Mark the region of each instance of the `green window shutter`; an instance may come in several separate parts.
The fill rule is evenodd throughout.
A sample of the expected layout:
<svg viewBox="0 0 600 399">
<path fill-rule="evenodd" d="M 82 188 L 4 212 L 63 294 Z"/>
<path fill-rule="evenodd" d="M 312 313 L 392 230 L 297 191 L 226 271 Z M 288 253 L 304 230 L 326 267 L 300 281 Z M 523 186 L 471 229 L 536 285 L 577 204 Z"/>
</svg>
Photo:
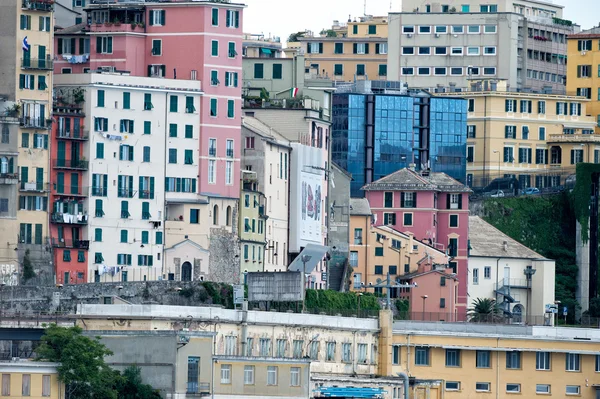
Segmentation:
<svg viewBox="0 0 600 399">
<path fill-rule="evenodd" d="M 353 34 L 358 34 L 358 26 L 359 25 L 355 24 L 353 26 Z"/>
<path fill-rule="evenodd" d="M 365 43 L 365 54 L 369 54 L 369 43 Z"/>
<path fill-rule="evenodd" d="M 282 79 L 282 64 L 273 64 L 273 79 Z"/>
<path fill-rule="evenodd" d="M 151 134 L 151 121 L 144 121 L 144 134 Z"/>
<path fill-rule="evenodd" d="M 144 146 L 143 149 L 143 162 L 150 162 L 150 159 L 151 147 L 147 146 Z"/>
<path fill-rule="evenodd" d="M 186 113 L 192 113 L 196 111 L 194 104 L 193 97 L 189 96 L 186 96 Z"/>
<path fill-rule="evenodd" d="M 170 112 L 177 112 L 178 106 L 178 97 L 175 95 L 171 95 L 170 98 Z"/>
<path fill-rule="evenodd" d="M 193 193 L 196 193 L 196 179 L 192 179 L 191 183 L 191 188 Z"/>
<path fill-rule="evenodd" d="M 219 44 L 217 40 L 212 40 L 211 47 L 211 52 L 212 56 L 218 56 Z"/>
<path fill-rule="evenodd" d="M 99 159 L 103 159 L 104 157 L 104 143 L 98 142 L 96 146 L 96 158 Z"/>
<path fill-rule="evenodd" d="M 264 65 L 261 63 L 256 63 L 258 64 L 254 64 L 254 78 L 257 79 L 263 79 L 264 77 Z"/>
<path fill-rule="evenodd" d="M 144 178 L 143 176 L 139 176 L 139 198 L 144 198 L 143 184 Z"/>
<path fill-rule="evenodd" d="M 162 26 L 165 26 L 166 22 L 166 12 L 165 10 L 161 10 L 160 13 L 160 21 Z"/>
<path fill-rule="evenodd" d="M 20 74 L 19 77 L 19 87 L 20 89 L 24 89 L 25 87 L 25 76 L 24 74 Z"/>
<path fill-rule="evenodd" d="M 169 137 L 177 137 L 177 124 L 169 124 Z"/>
<path fill-rule="evenodd" d="M 47 89 L 46 78 L 45 76 L 41 75 L 38 78 L 38 90 L 43 90 Z"/>
<path fill-rule="evenodd" d="M 193 163 L 193 150 L 187 150 L 187 148 L 184 152 L 184 163 L 190 165 L 194 164 Z"/>
<path fill-rule="evenodd" d="M 169 156 L 169 163 L 174 164 L 178 163 L 177 162 L 177 149 L 170 148 L 168 152 Z"/>
<path fill-rule="evenodd" d="M 217 85 L 219 84 L 218 75 L 218 71 L 214 70 L 212 70 L 211 73 L 211 85 Z"/>
<path fill-rule="evenodd" d="M 126 230 L 121 230 L 120 233 L 120 242 L 123 243 L 127 243 L 128 241 L 128 231 Z"/>
<path fill-rule="evenodd" d="M 212 25 L 214 26 L 218 26 L 219 22 L 219 9 L 217 8 L 213 8 L 212 11 Z"/>
<path fill-rule="evenodd" d="M 185 138 L 193 138 L 193 125 L 185 125 Z"/>
<path fill-rule="evenodd" d="M 48 143 L 49 137 L 46 133 L 44 136 L 43 134 L 44 148 L 44 149 L 48 149 Z"/>
<path fill-rule="evenodd" d="M 210 116 L 217 116 L 217 99 L 213 98 L 211 98 L 210 101 Z"/>
<path fill-rule="evenodd" d="M 96 53 L 102 53 L 102 37 L 98 36 L 96 39 Z"/>
<path fill-rule="evenodd" d="M 379 76 L 387 76 L 387 66 L 386 64 L 383 64 L 379 65 Z"/>
<path fill-rule="evenodd" d="M 155 239 L 155 244 L 163 244 L 163 233 L 161 232 L 156 232 Z"/>
<path fill-rule="evenodd" d="M 148 244 L 149 242 L 149 235 L 148 231 L 142 231 L 141 237 L 142 243 L 143 244 Z"/>
<path fill-rule="evenodd" d="M 97 93 L 97 107 L 104 107 L 105 105 L 105 91 L 103 90 L 98 90 Z"/>
<path fill-rule="evenodd" d="M 354 43 L 353 46 L 353 54 L 357 54 L 357 43 Z"/>
<path fill-rule="evenodd" d="M 130 93 L 128 92 L 123 92 L 123 109 L 130 109 Z"/>
<path fill-rule="evenodd" d="M 30 90 L 34 90 L 35 88 L 35 75 L 29 75 L 30 79 L 29 80 L 29 88 Z M 42 112 L 41 114 L 43 114 Z"/>
<path fill-rule="evenodd" d="M 151 93 L 145 93 L 144 96 L 144 110 L 150 110 L 153 108 L 152 101 L 152 97 Z"/>
<path fill-rule="evenodd" d="M 142 205 L 142 219 L 147 220 L 151 217 L 150 216 L 149 202 L 143 202 Z"/>
<path fill-rule="evenodd" d="M 235 101 L 233 100 L 228 100 L 228 112 L 227 114 L 228 118 L 234 118 L 234 111 Z"/>
<path fill-rule="evenodd" d="M 34 243 L 40 245 L 42 244 L 42 224 L 35 224 L 35 239 Z"/>
<path fill-rule="evenodd" d="M 100 228 L 96 228 L 95 231 L 94 237 L 94 241 L 99 242 L 103 241 L 102 240 L 102 229 Z"/>
<path fill-rule="evenodd" d="M 176 192 L 181 192 L 181 178 L 176 178 Z"/>
<path fill-rule="evenodd" d="M 343 64 L 335 64 L 334 67 L 334 74 L 335 76 L 339 76 L 343 75 Z"/>
<path fill-rule="evenodd" d="M 112 53 L 112 37 L 108 37 L 107 40 L 107 53 Z"/>
<path fill-rule="evenodd" d="M 150 199 L 154 199 L 155 187 L 155 177 L 150 177 Z"/>
<path fill-rule="evenodd" d="M 380 45 L 381 44 L 377 43 L 375 45 L 375 54 L 380 54 Z"/>
<path fill-rule="evenodd" d="M 236 54 L 235 46 L 235 42 L 229 42 L 228 45 L 228 56 L 234 58 Z"/>
<path fill-rule="evenodd" d="M 77 261 L 81 263 L 85 262 L 85 255 L 84 251 L 79 250 L 78 253 L 78 257 Z"/>
<path fill-rule="evenodd" d="M 63 261 L 68 262 L 72 261 L 71 260 L 70 250 L 64 250 L 63 253 Z"/>
<path fill-rule="evenodd" d="M 234 87 L 238 87 L 238 74 L 236 71 L 234 74 Z"/>
<path fill-rule="evenodd" d="M 161 55 L 162 53 L 161 48 L 161 44 L 162 44 L 161 40 L 152 40 L 152 55 Z"/>
</svg>

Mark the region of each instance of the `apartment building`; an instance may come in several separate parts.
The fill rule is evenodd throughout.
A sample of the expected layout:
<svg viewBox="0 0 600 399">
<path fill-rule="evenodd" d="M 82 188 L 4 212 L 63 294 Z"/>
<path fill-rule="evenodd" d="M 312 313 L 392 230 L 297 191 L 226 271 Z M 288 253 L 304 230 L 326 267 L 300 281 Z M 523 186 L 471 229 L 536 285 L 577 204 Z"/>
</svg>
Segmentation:
<svg viewBox="0 0 600 399">
<path fill-rule="evenodd" d="M 244 170 L 242 172 L 242 188 L 240 199 L 244 203 L 240 204 L 239 230 L 240 240 L 243 255 L 240 259 L 240 270 L 243 272 L 242 277 L 248 272 L 265 271 L 265 266 L 264 259 L 266 243 L 265 222 L 268 217 L 265 210 L 266 202 L 264 193 L 259 191 L 259 180 L 256 172 Z"/>
<path fill-rule="evenodd" d="M 334 93 L 332 111 L 334 116 L 332 122 L 332 161 L 352 174 L 351 197 L 361 197 L 365 194 L 360 190 L 363 186 L 401 169 L 412 165 L 419 170 L 428 170 L 445 173 L 462 182 L 466 181 L 465 165 L 466 161 L 466 101 L 462 100 L 449 101 L 422 92 L 417 95 L 407 94 L 401 82 L 360 82 L 338 90 Z"/>
<path fill-rule="evenodd" d="M 575 165 L 580 162 L 600 163 L 599 138 L 593 133 L 597 118 L 589 116 L 590 112 L 588 108 L 590 101 L 581 97 L 508 91 L 506 81 L 490 79 L 472 82 L 472 91 L 460 93 L 446 93 L 439 96 L 458 96 L 468 100 L 467 127 L 467 184 L 472 187 L 484 187 L 496 178 L 511 177 L 517 178 L 522 189 L 529 187 L 548 188 L 564 185 L 568 176 L 575 173 Z"/>
<path fill-rule="evenodd" d="M 367 199 L 374 216 L 374 226 L 388 226 L 406 234 L 411 233 L 417 240 L 426 242 L 432 247 L 446 252 L 449 257 L 447 265 L 458 278 L 459 283 L 456 303 L 459 316 L 465 316 L 467 303 L 467 294 L 468 214 L 468 199 L 470 191 L 467 187 L 443 173 L 421 173 L 408 169 L 402 169 L 363 187 Z M 375 247 L 375 255 L 381 254 L 383 250 Z"/>
<path fill-rule="evenodd" d="M 305 56 L 305 71 L 313 77 L 325 77 L 334 80 L 349 82 L 359 79 L 386 80 L 388 75 L 387 69 L 388 37 L 388 16 L 381 17 L 365 16 L 357 20 L 348 22 L 345 29 L 340 29 L 340 25 L 336 23 L 331 30 L 325 30 L 318 36 L 308 33 L 298 39 Z"/>
<path fill-rule="evenodd" d="M 281 41 L 279 37 L 265 37 L 265 35 L 261 33 L 261 34 L 243 34 L 242 51 L 242 57 L 259 58 L 281 58 L 283 54 Z"/>
<path fill-rule="evenodd" d="M 1 205 L 6 227 L 2 229 L 2 255 L 5 262 L 17 268 L 26 256 L 39 274 L 49 276 L 47 283 L 52 283 L 51 272 L 48 268 L 51 253 L 46 250 L 48 233 L 48 180 L 49 176 L 48 131 L 51 127 L 52 63 L 53 2 L 45 0 L 5 2 L 1 7 L 2 40 L 0 46 L 3 55 L 0 64 L 4 76 L 0 80 L 0 95 L 6 112 L 3 116 L 2 160 L 4 164 L 4 179 Z M 19 201 L 17 201 L 13 174 L 18 174 Z"/>
<path fill-rule="evenodd" d="M 600 28 L 597 27 L 568 36 L 568 56 L 570 60 L 568 67 L 567 93 L 571 95 L 583 96 L 591 100 L 588 104 L 587 113 L 595 118 L 597 123 L 595 130 L 596 134 L 600 132 L 600 100 L 598 96 L 600 92 L 600 73 L 596 73 L 597 65 L 600 65 Z"/>
<path fill-rule="evenodd" d="M 57 399 L 64 399 L 66 394 L 65 385 L 59 381 L 58 372 L 58 368 L 61 364 L 55 363 L 26 361 L 20 360 L 16 362 L 0 362 L 0 372 L 2 379 L 1 396 L 8 398 L 16 398 L 31 397 Z"/>
<path fill-rule="evenodd" d="M 192 201 L 197 199 L 198 142 L 197 113 L 201 95 L 200 82 L 194 81 L 136 77 L 127 75 L 90 73 L 86 74 L 57 75 L 55 84 L 62 90 L 80 90 L 84 98 L 82 111 L 86 116 L 82 124 L 83 138 L 70 137 L 61 130 L 68 122 L 58 123 L 57 144 L 57 158 L 53 165 L 57 195 L 64 184 L 71 189 L 62 196 L 73 197 L 72 190 L 85 194 L 77 202 L 71 201 L 66 208 L 55 207 L 58 216 L 51 221 L 58 225 L 56 243 L 71 238 L 74 249 L 78 240 L 89 241 L 88 271 L 82 282 L 160 280 L 173 271 L 163 263 L 165 203 L 171 198 Z M 71 237 L 61 236 L 61 225 L 88 225 L 87 229 L 71 228 Z M 76 259 L 63 250 L 63 261 L 74 265 Z M 80 178 L 86 190 L 78 190 Z M 87 144 L 82 150 L 81 142 Z"/>
<path fill-rule="evenodd" d="M 468 294 L 471 302 L 481 298 L 494 298 L 503 311 L 503 315 L 516 323 L 543 325 L 552 314 L 546 314 L 546 305 L 554 304 L 555 292 L 555 261 L 546 258 L 509 237 L 477 216 L 469 216 L 469 238 L 470 248 L 468 262 L 469 283 L 468 288 Z M 575 308 L 569 311 L 574 312 Z"/>
<path fill-rule="evenodd" d="M 427 2 L 413 1 L 403 3 L 402 13 L 391 13 L 389 28 L 389 79 L 401 79 L 411 86 L 435 91 L 444 90 L 463 90 L 468 87 L 468 80 L 481 77 L 507 79 L 510 88 L 560 94 L 564 94 L 566 79 L 566 37 L 580 30 L 578 26 L 567 20 L 562 19 L 563 6 L 541 1 L 493 1 L 470 0 L 466 1 Z"/>
<path fill-rule="evenodd" d="M 252 250 L 248 249 L 247 256 L 242 247 L 243 255 L 241 259 L 241 270 L 256 271 L 274 271 L 287 270 L 287 264 L 289 244 L 288 236 L 289 222 L 289 190 L 290 180 L 289 175 L 291 151 L 290 142 L 273 128 L 250 116 L 243 116 L 242 121 L 242 140 L 244 144 L 242 160 L 242 176 L 251 175 L 256 187 L 256 192 L 248 192 L 248 207 L 244 194 L 242 207 L 249 210 L 254 210 L 255 217 L 248 220 L 256 219 L 264 224 L 255 234 L 260 234 L 261 245 L 254 243 L 256 250 L 262 252 L 262 264 L 254 263 L 254 267 L 247 267 L 251 260 L 256 261 L 257 254 L 252 258 Z M 257 195 L 262 196 L 264 200 L 258 202 L 256 208 L 252 198 Z M 259 217 L 262 206 L 262 218 Z"/>
</svg>

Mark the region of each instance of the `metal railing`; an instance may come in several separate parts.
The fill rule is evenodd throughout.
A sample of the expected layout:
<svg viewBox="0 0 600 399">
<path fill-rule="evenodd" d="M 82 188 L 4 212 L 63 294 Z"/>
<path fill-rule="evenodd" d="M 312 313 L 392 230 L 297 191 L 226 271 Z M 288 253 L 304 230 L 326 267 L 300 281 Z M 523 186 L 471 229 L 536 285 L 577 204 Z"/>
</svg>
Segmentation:
<svg viewBox="0 0 600 399">
<path fill-rule="evenodd" d="M 49 184 L 47 183 L 35 182 L 28 182 L 20 181 L 20 186 L 19 190 L 21 191 L 40 192 L 47 192 L 48 190 Z"/>
<path fill-rule="evenodd" d="M 27 128 L 31 128 L 50 129 L 52 124 L 52 119 L 46 119 L 42 117 L 32 117 L 22 116 L 19 120 L 21 126 Z"/>
<path fill-rule="evenodd" d="M 26 58 L 23 57 L 21 65 L 22 69 L 27 69 L 48 70 L 53 70 L 53 60 L 49 59 Z"/>
<path fill-rule="evenodd" d="M 53 0 L 23 0 L 22 4 L 22 8 L 25 9 L 31 10 L 44 11 L 49 12 L 53 10 L 53 6 L 54 2 Z"/>
<path fill-rule="evenodd" d="M 93 196 L 97 196 L 106 197 L 107 195 L 107 187 L 98 187 L 92 186 L 92 190 L 91 195 Z"/>
<path fill-rule="evenodd" d="M 197 395 L 204 394 L 210 394 L 210 383 L 206 382 L 188 382 L 187 385 L 186 394 L 199 394 Z"/>
<path fill-rule="evenodd" d="M 52 194 L 60 196 L 81 196 L 85 197 L 89 195 L 89 186 L 77 186 L 61 185 L 57 183 L 53 183 L 51 186 L 51 190 Z"/>
<path fill-rule="evenodd" d="M 513 288 L 528 288 L 528 284 L 527 279 L 520 279 L 504 278 L 494 284 L 494 290 L 498 290 L 504 287 Z"/>
<path fill-rule="evenodd" d="M 52 247 L 63 248 L 85 249 L 89 249 L 89 245 L 90 241 L 88 240 L 81 240 L 63 239 L 65 238 L 60 239 L 52 237 L 51 241 Z"/>
<path fill-rule="evenodd" d="M 16 173 L 0 173 L 0 184 L 16 184 L 18 181 L 18 174 Z"/>
<path fill-rule="evenodd" d="M 53 159 L 52 164 L 53 167 L 57 168 L 74 169 L 87 170 L 89 166 L 89 162 L 85 160 L 60 159 Z"/>
<path fill-rule="evenodd" d="M 82 140 L 88 140 L 89 136 L 87 132 L 85 132 L 81 129 L 72 131 L 67 131 L 63 128 L 62 130 L 57 130 L 56 134 L 57 138 L 63 139 Z"/>
<path fill-rule="evenodd" d="M 84 225 L 88 223 L 88 218 L 87 214 L 75 214 L 59 212 L 53 212 L 51 216 L 51 222 L 55 223 L 64 224 L 75 224 Z"/>
</svg>

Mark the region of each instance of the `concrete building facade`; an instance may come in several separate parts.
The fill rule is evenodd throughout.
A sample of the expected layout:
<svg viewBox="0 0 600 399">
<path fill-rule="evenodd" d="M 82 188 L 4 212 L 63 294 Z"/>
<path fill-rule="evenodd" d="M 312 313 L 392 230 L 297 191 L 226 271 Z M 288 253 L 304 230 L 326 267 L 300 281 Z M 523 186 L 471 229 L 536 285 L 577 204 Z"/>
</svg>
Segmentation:
<svg viewBox="0 0 600 399">
<path fill-rule="evenodd" d="M 60 382 L 58 376 L 59 363 L 39 362 L 21 360 L 17 362 L 0 362 L 0 374 L 2 378 L 1 396 L 8 398 L 21 398 L 25 397 L 40 398 L 61 399 L 65 399 L 65 387 L 64 383 Z"/>
</svg>

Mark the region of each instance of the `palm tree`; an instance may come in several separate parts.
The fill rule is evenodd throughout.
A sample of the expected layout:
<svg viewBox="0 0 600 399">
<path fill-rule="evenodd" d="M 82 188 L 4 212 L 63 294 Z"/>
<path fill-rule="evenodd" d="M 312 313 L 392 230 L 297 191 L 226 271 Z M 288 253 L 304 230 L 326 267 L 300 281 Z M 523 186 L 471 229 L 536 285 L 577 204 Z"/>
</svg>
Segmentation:
<svg viewBox="0 0 600 399">
<path fill-rule="evenodd" d="M 478 298 L 473 301 L 473 307 L 468 309 L 467 314 L 469 317 L 469 321 L 474 322 L 493 322 L 498 320 L 502 317 L 500 315 L 501 311 L 495 299 L 485 298 Z"/>
</svg>

